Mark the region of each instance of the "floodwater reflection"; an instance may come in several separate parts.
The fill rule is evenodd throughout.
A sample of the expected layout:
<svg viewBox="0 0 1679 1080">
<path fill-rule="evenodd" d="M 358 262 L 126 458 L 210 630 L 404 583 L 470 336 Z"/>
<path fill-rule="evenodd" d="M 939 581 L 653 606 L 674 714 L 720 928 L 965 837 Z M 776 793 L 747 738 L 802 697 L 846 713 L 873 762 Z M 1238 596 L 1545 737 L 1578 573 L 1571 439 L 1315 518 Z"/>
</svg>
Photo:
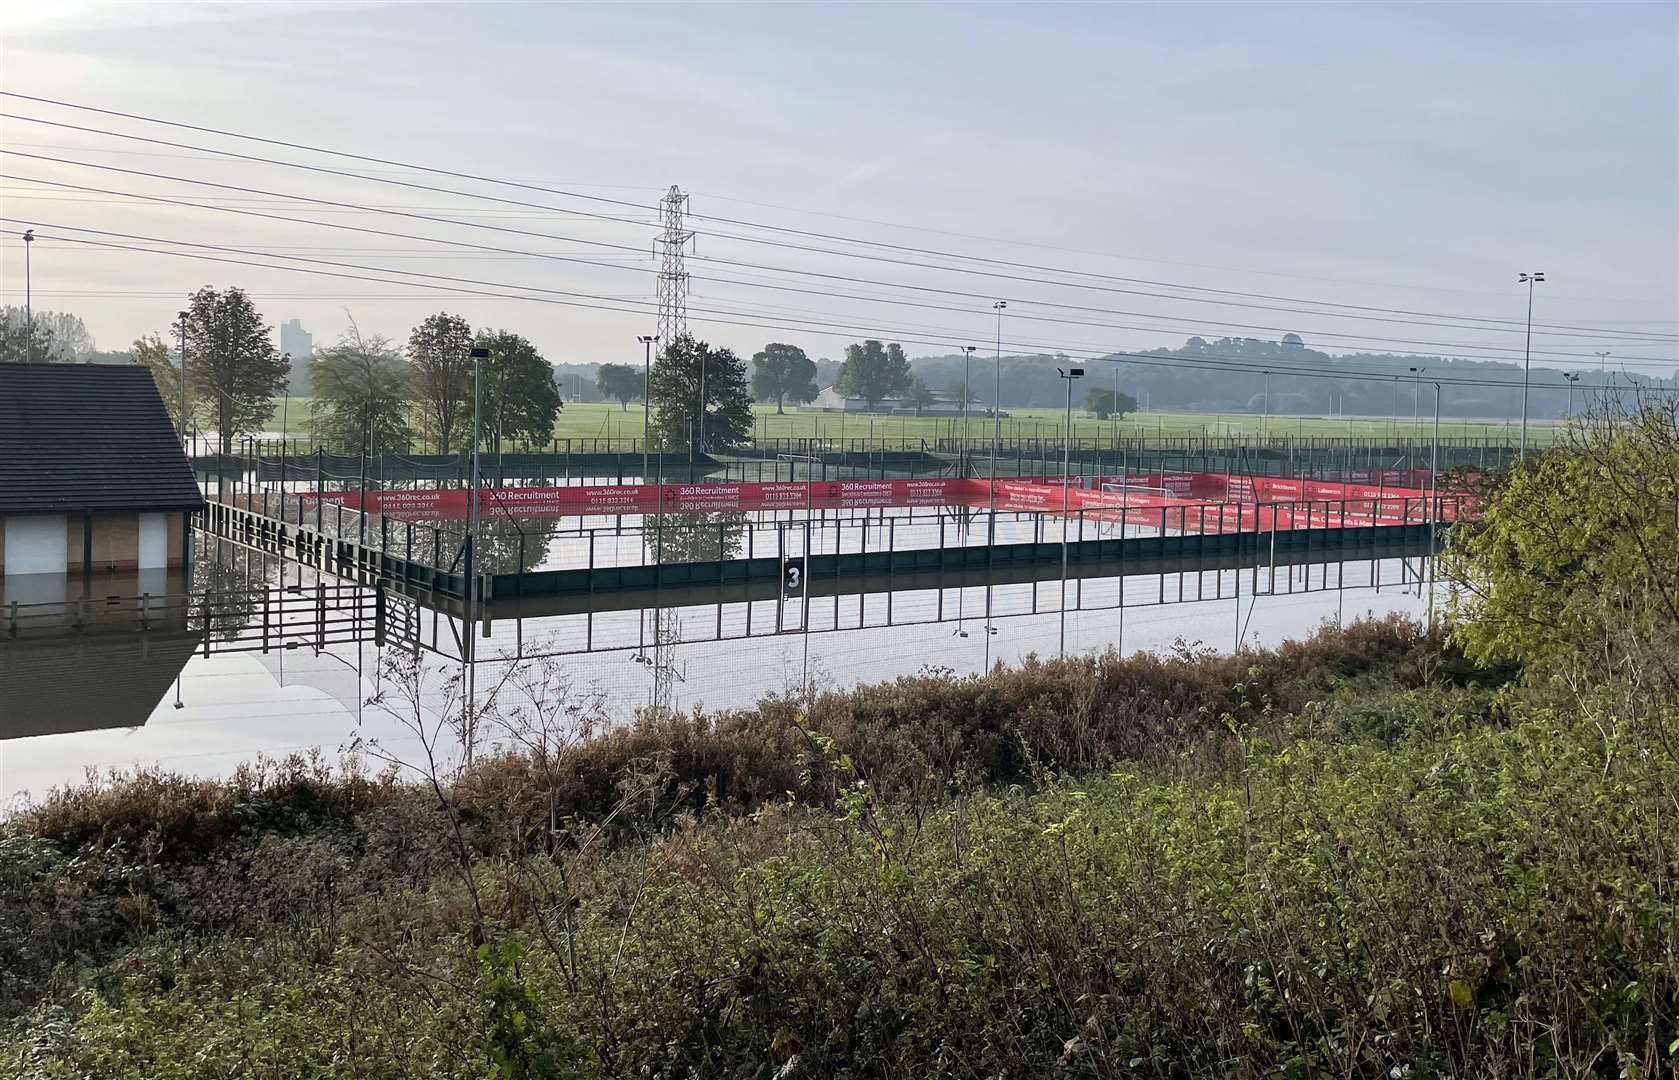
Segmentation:
<svg viewBox="0 0 1679 1080">
<path fill-rule="evenodd" d="M 319 749 L 333 755 L 360 737 L 395 741 L 403 735 L 365 701 L 376 691 L 382 650 L 414 648 L 411 637 L 377 643 L 371 624 L 349 613 L 328 629 L 309 621 L 324 583 L 245 550 L 202 552 L 196 583 L 229 600 L 181 628 L 0 639 L 0 803 L 80 777 L 84 770 L 155 764 L 199 775 L 225 772 L 257 755 Z M 856 597 L 813 597 L 810 634 L 790 615 L 779 633 L 734 640 L 696 640 L 652 650 L 637 646 L 635 630 L 660 623 L 699 639 L 736 628 L 718 605 L 605 613 L 622 622 L 608 651 L 559 657 L 574 684 L 599 695 L 610 718 L 621 720 L 648 705 L 662 676 L 670 707 L 735 707 L 806 684 L 841 687 L 939 668 L 962 674 L 1055 652 L 1058 637 L 1057 582 L 1017 586 L 1016 598 L 986 618 L 986 588 L 971 586 L 889 594 L 897 615 L 927 615 L 920 621 L 858 625 L 852 619 L 881 609 Z M 1422 615 L 1426 609 L 1417 560 L 1363 560 L 1277 568 L 1255 593 L 1253 569 L 1209 569 L 1193 574 L 1193 589 L 1160 573 L 1069 583 L 1069 652 L 1164 650 L 1181 641 L 1228 650 L 1236 643 L 1270 645 L 1364 613 Z M 551 617 L 497 620 L 479 642 L 480 658 L 570 650 L 575 627 Z M 695 559 L 729 557 L 741 523 L 714 514 L 666 536 Z M 479 686 L 493 685 L 508 662 L 491 659 L 480 665 Z M 287 603 L 298 607 L 259 636 L 256 628 Z M 755 602 L 790 612 L 801 606 L 779 598 Z M 425 650 L 426 661 L 444 669 L 455 661 Z M 421 620 L 440 617 L 420 607 Z"/>
</svg>

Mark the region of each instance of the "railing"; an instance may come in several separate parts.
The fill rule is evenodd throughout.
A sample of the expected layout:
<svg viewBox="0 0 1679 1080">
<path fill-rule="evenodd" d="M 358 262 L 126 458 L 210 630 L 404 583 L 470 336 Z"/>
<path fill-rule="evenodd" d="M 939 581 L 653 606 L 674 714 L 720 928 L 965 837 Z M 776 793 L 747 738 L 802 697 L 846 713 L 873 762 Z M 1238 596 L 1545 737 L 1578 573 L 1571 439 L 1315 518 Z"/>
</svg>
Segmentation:
<svg viewBox="0 0 1679 1080">
<path fill-rule="evenodd" d="M 314 585 L 203 590 L 186 592 L 100 597 L 83 597 L 26 603 L 12 602 L 0 607 L 0 630 L 6 639 L 65 633 L 154 631 L 188 635 L 201 639 L 198 646 L 205 652 L 269 651 L 281 648 L 315 647 L 358 641 L 383 641 L 389 613 L 384 591 L 355 583 L 318 581 Z"/>
</svg>

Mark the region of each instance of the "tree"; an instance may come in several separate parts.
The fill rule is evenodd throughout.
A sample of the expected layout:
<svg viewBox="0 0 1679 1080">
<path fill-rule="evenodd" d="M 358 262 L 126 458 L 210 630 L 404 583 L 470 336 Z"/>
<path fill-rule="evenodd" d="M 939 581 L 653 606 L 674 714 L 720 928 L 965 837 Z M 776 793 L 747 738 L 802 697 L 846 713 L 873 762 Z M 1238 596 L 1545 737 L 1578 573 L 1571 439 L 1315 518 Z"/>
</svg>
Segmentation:
<svg viewBox="0 0 1679 1080">
<path fill-rule="evenodd" d="M 15 306 L 6 306 L 0 316 L 0 362 L 45 362 L 52 359 L 53 341 L 47 324 L 38 317 L 31 323 L 24 308 Z"/>
<path fill-rule="evenodd" d="M 605 363 L 600 365 L 596 374 L 596 385 L 603 396 L 620 401 L 622 409 L 626 412 L 629 401 L 641 399 L 646 388 L 644 384 L 644 373 L 630 365 Z"/>
<path fill-rule="evenodd" d="M 907 394 L 911 388 L 912 375 L 909 363 L 898 343 L 885 346 L 878 340 L 867 340 L 862 343 L 848 346 L 836 383 L 837 388 L 846 396 L 863 398 L 872 410 L 882 400 Z"/>
<path fill-rule="evenodd" d="M 752 393 L 758 401 L 776 401 L 778 414 L 784 413 L 784 400 L 790 398 L 799 404 L 814 400 L 818 392 L 815 380 L 816 366 L 799 347 L 772 342 L 753 357 Z"/>
<path fill-rule="evenodd" d="M 653 434 L 665 444 L 695 445 L 700 450 L 738 445 L 751 437 L 753 417 L 744 364 L 731 350 L 714 348 L 685 334 L 668 344 L 659 354 L 651 372 L 650 391 L 654 413 Z M 699 409 L 702 378 L 704 390 L 703 426 Z"/>
<path fill-rule="evenodd" d="M 1121 393 L 1116 396 L 1113 390 L 1093 387 L 1087 391 L 1083 401 L 1083 408 L 1101 420 L 1106 420 L 1113 416 L 1123 420 L 1125 414 L 1136 410 L 1137 402 L 1131 395 Z"/>
<path fill-rule="evenodd" d="M 563 523 L 559 519 L 521 516 L 508 525 L 507 517 L 502 517 L 499 527 L 482 529 L 475 541 L 474 564 L 484 573 L 509 573 L 541 566 L 546 559 L 550 548 Z"/>
<path fill-rule="evenodd" d="M 95 350 L 95 340 L 78 316 L 65 312 L 44 311 L 35 313 L 34 322 L 45 327 L 48 341 L 48 359 L 54 362 L 79 362 L 84 360 Z"/>
<path fill-rule="evenodd" d="M 472 331 L 465 318 L 445 312 L 428 317 L 411 332 L 407 347 L 407 354 L 414 386 L 413 395 L 421 404 L 427 425 L 436 439 L 438 452 L 450 453 L 461 430 L 470 420 L 473 366 L 469 351 L 472 346 Z"/>
<path fill-rule="evenodd" d="M 482 366 L 480 399 L 481 425 L 487 447 L 499 448 L 504 438 L 545 445 L 552 437 L 557 416 L 563 404 L 554 380 L 552 367 L 532 343 L 520 335 L 504 330 L 480 331 L 474 344 L 488 349 L 490 354 Z"/>
<path fill-rule="evenodd" d="M 315 435 L 333 449 L 342 452 L 406 446 L 411 436 L 406 410 L 412 385 L 409 369 L 392 343 L 382 336 L 363 337 L 354 321 L 336 345 L 318 351 L 309 366 L 315 406 L 311 423 Z"/>
<path fill-rule="evenodd" d="M 1670 703 L 1679 698 L 1679 524 L 1679 403 L 1662 399 L 1624 410 L 1612 403 L 1597 405 L 1583 425 L 1571 427 L 1557 446 L 1518 465 L 1484 499 L 1479 520 L 1458 521 L 1443 561 L 1447 576 L 1457 585 L 1454 636 L 1470 658 L 1482 663 L 1516 662 L 1531 683 L 1550 683 L 1576 693 L 1605 685 Z"/>
<path fill-rule="evenodd" d="M 134 340 L 132 352 L 136 362 L 148 368 L 177 431 L 184 431 L 180 371 L 170 356 L 170 350 L 157 333 Z M 190 419 L 196 409 L 197 401 L 189 398 L 184 415 Z"/>
<path fill-rule="evenodd" d="M 649 514 L 644 520 L 644 529 L 649 543 L 656 543 L 655 557 L 662 563 L 685 563 L 715 561 L 737 558 L 745 545 L 745 538 L 753 526 L 747 514 L 732 511 L 726 512 Z"/>
<path fill-rule="evenodd" d="M 918 378 L 912 378 L 911 385 L 906 397 L 909 404 L 913 406 L 916 416 L 920 417 L 924 408 L 932 405 L 936 402 L 937 398 L 925 382 Z"/>
<path fill-rule="evenodd" d="M 285 384 L 287 369 L 270 336 L 270 329 L 262 320 L 245 292 L 235 286 L 219 292 L 208 286 L 191 295 L 187 308 L 185 350 L 189 383 L 201 396 L 205 411 L 213 421 L 221 454 L 231 453 L 235 435 L 253 433 L 272 415 L 272 400 Z"/>
</svg>

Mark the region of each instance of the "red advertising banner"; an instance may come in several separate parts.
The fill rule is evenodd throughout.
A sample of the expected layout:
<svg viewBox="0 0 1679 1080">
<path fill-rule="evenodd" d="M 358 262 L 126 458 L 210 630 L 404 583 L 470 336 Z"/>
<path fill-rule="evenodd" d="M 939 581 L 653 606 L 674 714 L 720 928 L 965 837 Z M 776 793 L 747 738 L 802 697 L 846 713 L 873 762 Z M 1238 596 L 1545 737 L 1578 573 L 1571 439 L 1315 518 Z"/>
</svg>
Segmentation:
<svg viewBox="0 0 1679 1080">
<path fill-rule="evenodd" d="M 1225 505 L 1219 528 L 1229 531 L 1270 527 L 1272 509 L 1264 504 L 1300 504 L 1298 509 L 1277 508 L 1276 514 L 1312 527 L 1427 520 L 1428 493 L 1420 487 L 1167 472 L 1118 478 L 1088 478 L 1089 485 L 1066 489 L 1051 480 L 918 479 L 664 485 L 614 485 L 489 488 L 480 492 L 480 513 L 516 516 L 600 516 L 664 512 L 681 513 L 921 506 L 985 506 L 991 501 L 993 487 L 998 508 L 1016 511 L 1057 512 L 1065 507 L 1116 520 L 1122 508 L 1134 519 L 1148 508 L 1214 509 L 1192 515 L 1197 523 Z M 366 510 L 393 516 L 458 519 L 467 515 L 468 491 L 456 488 L 367 492 Z M 355 508 L 363 502 L 356 491 L 320 494 L 320 500 Z M 1443 499 L 1440 518 L 1450 521 L 1458 505 L 1455 499 Z"/>
</svg>

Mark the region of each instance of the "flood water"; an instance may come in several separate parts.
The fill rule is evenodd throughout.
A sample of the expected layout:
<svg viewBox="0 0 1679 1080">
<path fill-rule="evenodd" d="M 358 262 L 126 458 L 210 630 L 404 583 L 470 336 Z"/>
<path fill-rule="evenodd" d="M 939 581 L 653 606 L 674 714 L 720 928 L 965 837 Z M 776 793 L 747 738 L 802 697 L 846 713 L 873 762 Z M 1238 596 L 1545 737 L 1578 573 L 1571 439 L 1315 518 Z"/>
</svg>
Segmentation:
<svg viewBox="0 0 1679 1080">
<path fill-rule="evenodd" d="M 0 643 L 0 806 L 9 807 L 94 771 L 153 766 L 199 775 L 218 775 L 256 757 L 317 749 L 335 757 L 359 738 L 372 738 L 398 758 L 417 749 L 411 733 L 368 699 L 384 687 L 380 661 L 412 643 L 349 641 L 316 649 L 313 629 L 277 633 L 270 651 L 204 654 L 200 637 L 159 631 L 113 635 L 77 634 Z M 612 720 L 622 721 L 655 701 L 680 709 L 736 707 L 806 686 L 842 688 L 937 668 L 962 675 L 1059 651 L 1063 630 L 1059 580 L 788 598 L 494 621 L 477 640 L 475 681 L 481 692 L 503 681 L 512 656 L 550 656 L 577 695 L 595 697 Z M 1229 651 L 1237 645 L 1272 645 L 1360 615 L 1400 612 L 1421 618 L 1428 606 L 1418 579 L 1422 559 L 1363 559 L 1315 564 L 1090 578 L 1066 583 L 1065 647 L 1068 653 L 1161 651 L 1184 645 Z M 462 666 L 447 655 L 421 650 L 436 682 Z M 451 707 L 435 689 L 425 708 Z M 437 640 L 459 644 L 458 630 L 443 629 Z M 258 559 L 256 573 L 272 580 L 276 571 Z"/>
</svg>

